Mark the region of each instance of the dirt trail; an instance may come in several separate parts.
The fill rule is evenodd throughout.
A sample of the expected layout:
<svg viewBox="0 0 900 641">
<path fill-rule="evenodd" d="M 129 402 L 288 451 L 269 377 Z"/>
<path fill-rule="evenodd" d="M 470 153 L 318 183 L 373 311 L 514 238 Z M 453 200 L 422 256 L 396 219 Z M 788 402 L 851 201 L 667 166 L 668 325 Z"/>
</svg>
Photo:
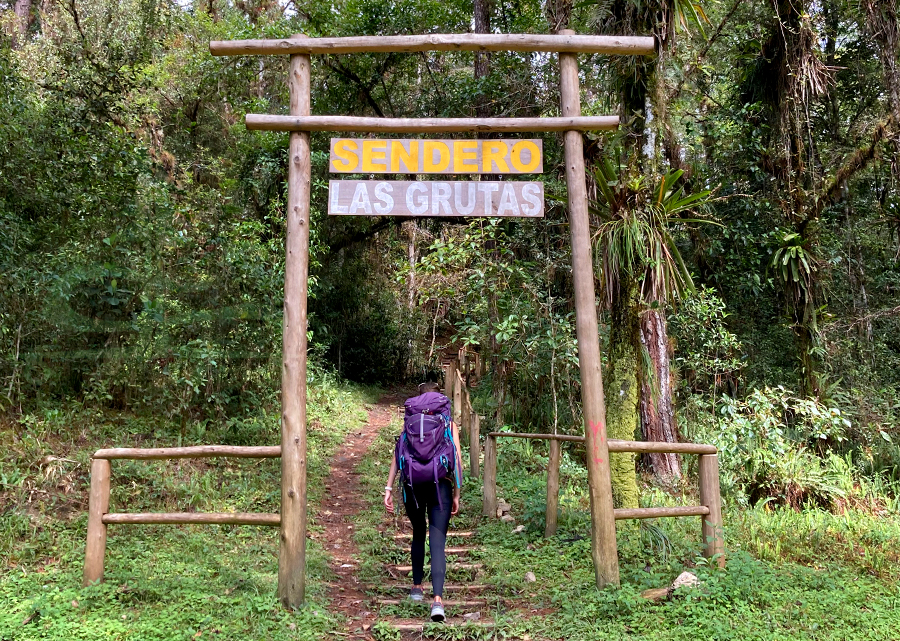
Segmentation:
<svg viewBox="0 0 900 641">
<path fill-rule="evenodd" d="M 340 454 L 333 460 L 328 479 L 325 483 L 326 493 L 317 519 L 324 527 L 324 533 L 320 536 L 336 578 L 328 586 L 328 596 L 334 610 L 345 615 L 346 622 L 340 634 L 359 639 L 371 638 L 371 627 L 376 623 L 377 613 L 368 609 L 371 600 L 365 593 L 365 586 L 360 583 L 357 573 L 359 563 L 358 551 L 353 539 L 355 528 L 353 517 L 367 507 L 361 493 L 356 467 L 363 458 L 380 430 L 390 423 L 396 408 L 406 396 L 394 393 L 385 395 L 370 409 L 367 423 L 360 431 L 351 433 L 340 448 Z"/>
</svg>

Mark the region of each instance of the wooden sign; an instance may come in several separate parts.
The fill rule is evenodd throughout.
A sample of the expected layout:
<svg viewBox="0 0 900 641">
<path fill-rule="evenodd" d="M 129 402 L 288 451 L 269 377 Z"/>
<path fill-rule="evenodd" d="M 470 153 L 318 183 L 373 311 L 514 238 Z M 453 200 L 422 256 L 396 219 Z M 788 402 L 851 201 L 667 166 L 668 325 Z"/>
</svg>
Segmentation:
<svg viewBox="0 0 900 641">
<path fill-rule="evenodd" d="M 544 195 L 542 182 L 507 181 L 503 182 L 447 181 L 377 181 L 331 180 L 329 186 L 328 215 L 349 215 L 439 217 L 468 216 L 507 217 L 544 217 Z"/>
<path fill-rule="evenodd" d="M 511 174 L 542 173 L 542 139 L 518 140 L 514 139 L 484 140 L 361 139 L 331 138 L 330 168 L 331 173 L 397 173 L 420 174 Z"/>
</svg>

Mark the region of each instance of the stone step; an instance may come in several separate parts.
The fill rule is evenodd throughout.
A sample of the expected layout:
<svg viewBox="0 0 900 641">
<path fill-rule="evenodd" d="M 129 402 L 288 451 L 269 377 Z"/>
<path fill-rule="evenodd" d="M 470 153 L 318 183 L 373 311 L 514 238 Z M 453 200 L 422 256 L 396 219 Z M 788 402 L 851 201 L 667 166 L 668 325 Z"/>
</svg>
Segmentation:
<svg viewBox="0 0 900 641">
<path fill-rule="evenodd" d="M 455 570 L 474 570 L 483 568 L 483 563 L 447 563 L 447 568 L 448 572 Z M 400 573 L 407 573 L 412 571 L 412 565 L 387 565 L 386 567 Z"/>
</svg>

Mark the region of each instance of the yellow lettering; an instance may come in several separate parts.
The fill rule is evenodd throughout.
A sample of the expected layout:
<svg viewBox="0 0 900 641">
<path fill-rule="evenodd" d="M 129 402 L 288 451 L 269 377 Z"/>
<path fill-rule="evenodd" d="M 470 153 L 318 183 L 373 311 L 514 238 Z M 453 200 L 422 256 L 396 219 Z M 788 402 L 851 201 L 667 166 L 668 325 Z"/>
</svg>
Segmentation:
<svg viewBox="0 0 900 641">
<path fill-rule="evenodd" d="M 453 142 L 453 171 L 456 173 L 474 173 L 478 171 L 477 163 L 473 164 L 467 161 L 477 161 L 477 147 L 478 141 L 474 140 L 459 140 Z"/>
<path fill-rule="evenodd" d="M 505 158 L 507 151 L 507 145 L 505 141 L 498 140 L 492 141 L 484 141 L 482 144 L 482 169 L 483 173 L 511 173 Z M 491 166 L 495 164 L 497 168 L 495 171 Z"/>
<path fill-rule="evenodd" d="M 423 169 L 425 173 L 439 173 L 444 171 L 449 167 L 451 155 L 448 147 L 443 141 L 431 141 L 427 140 L 424 142 L 423 159 Z M 434 163 L 434 155 L 436 151 L 440 159 Z"/>
<path fill-rule="evenodd" d="M 510 158 L 511 163 L 516 170 L 522 173 L 532 173 L 540 164 L 541 160 L 539 148 L 533 141 L 523 140 L 516 143 L 512 148 Z M 527 149 L 530 153 L 528 165 L 523 163 L 521 158 L 522 152 Z"/>
<path fill-rule="evenodd" d="M 404 146 L 401 140 L 392 140 L 390 148 L 390 169 L 391 173 L 402 173 L 400 169 L 400 161 L 404 163 L 406 169 L 406 173 L 419 173 L 419 153 L 420 141 L 414 140 L 408 141 L 409 147 L 409 152 Z"/>
<path fill-rule="evenodd" d="M 362 172 L 366 173 L 371 172 L 383 172 L 387 170 L 387 162 L 386 158 L 387 146 L 387 141 L 381 140 L 364 140 L 362 143 Z"/>
<path fill-rule="evenodd" d="M 359 161 L 357 154 L 357 144 L 354 140 L 344 139 L 340 139 L 334 145 L 333 154 L 341 160 L 336 159 L 332 161 L 333 168 L 337 171 L 342 172 L 352 172 L 357 168 Z"/>
</svg>

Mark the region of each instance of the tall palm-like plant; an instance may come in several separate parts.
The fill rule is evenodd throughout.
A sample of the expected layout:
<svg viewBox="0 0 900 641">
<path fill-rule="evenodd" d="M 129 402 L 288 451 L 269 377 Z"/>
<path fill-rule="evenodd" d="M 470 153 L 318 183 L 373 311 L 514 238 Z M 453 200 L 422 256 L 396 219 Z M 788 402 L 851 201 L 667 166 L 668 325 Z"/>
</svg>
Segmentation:
<svg viewBox="0 0 900 641">
<path fill-rule="evenodd" d="M 682 170 L 668 171 L 654 186 L 643 174 L 603 158 L 593 172 L 599 196 L 591 203 L 591 209 L 601 222 L 594 236 L 600 263 L 603 301 L 609 313 L 610 329 L 607 370 L 605 376 L 608 433 L 610 438 L 632 439 L 643 423 L 646 440 L 674 442 L 676 437 L 670 387 L 669 350 L 664 311 L 666 302 L 695 287 L 671 233 L 672 226 L 693 222 L 707 222 L 684 216 L 709 200 L 709 190 L 686 195 L 680 182 Z M 614 500 L 621 507 L 636 506 L 638 497 L 633 454 L 619 454 L 612 460 Z M 653 454 L 650 460 L 659 479 L 670 481 L 681 476 L 680 463 L 674 454 Z M 647 337 L 659 344 L 648 345 Z"/>
</svg>

